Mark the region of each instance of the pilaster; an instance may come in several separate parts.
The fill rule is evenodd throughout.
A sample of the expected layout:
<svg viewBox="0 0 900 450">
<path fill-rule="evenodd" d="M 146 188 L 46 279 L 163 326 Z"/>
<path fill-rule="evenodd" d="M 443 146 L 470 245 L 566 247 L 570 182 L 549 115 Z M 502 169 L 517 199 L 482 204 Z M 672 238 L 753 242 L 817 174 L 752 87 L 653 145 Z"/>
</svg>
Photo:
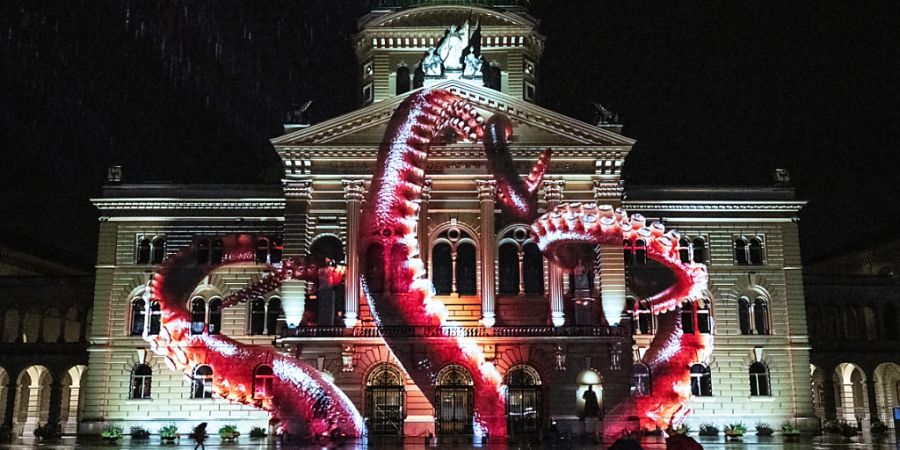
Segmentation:
<svg viewBox="0 0 900 450">
<path fill-rule="evenodd" d="M 564 301 L 563 270 L 556 264 L 551 262 L 549 265 L 549 283 L 551 315 L 551 321 L 555 327 L 560 327 L 565 324 Z M 562 201 L 565 184 L 565 180 L 543 180 L 544 196 L 547 211 L 551 211 Z"/>
<path fill-rule="evenodd" d="M 347 266 L 345 284 L 345 316 L 344 320 L 346 328 L 353 328 L 358 322 L 359 300 L 359 283 L 358 246 L 359 223 L 361 212 L 361 207 L 365 192 L 365 180 L 343 180 L 344 196 L 346 201 L 347 225 L 347 249 L 346 262 Z"/>
<path fill-rule="evenodd" d="M 481 229 L 480 244 L 481 248 L 482 294 L 482 324 L 489 329 L 495 324 L 495 276 L 494 257 L 495 237 L 494 233 L 495 221 L 496 180 L 476 180 L 481 217 Z"/>
<path fill-rule="evenodd" d="M 606 321 L 610 325 L 618 325 L 621 319 L 621 314 L 624 309 L 626 300 L 626 276 L 623 252 L 621 243 L 610 243 L 598 245 L 599 263 L 597 274 L 602 312 Z M 614 180 L 607 180 L 599 179 L 594 181 L 593 192 L 595 201 L 602 205 L 609 205 L 614 208 L 621 205 L 623 190 L 621 182 Z"/>
</svg>

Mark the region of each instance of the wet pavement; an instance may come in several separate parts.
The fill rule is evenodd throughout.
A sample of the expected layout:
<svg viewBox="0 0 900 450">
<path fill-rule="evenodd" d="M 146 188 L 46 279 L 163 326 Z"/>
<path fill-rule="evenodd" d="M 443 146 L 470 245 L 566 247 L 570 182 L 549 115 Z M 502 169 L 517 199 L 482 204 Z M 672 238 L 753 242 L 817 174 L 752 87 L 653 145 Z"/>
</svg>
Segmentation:
<svg viewBox="0 0 900 450">
<path fill-rule="evenodd" d="M 402 441 L 370 439 L 368 443 L 356 441 L 352 442 L 293 445 L 286 445 L 271 439 L 253 439 L 241 436 L 236 443 L 223 443 L 213 436 L 206 444 L 207 449 L 308 449 L 312 450 L 337 449 L 349 450 L 358 449 L 419 449 L 426 448 L 449 449 L 468 449 L 473 448 L 497 450 L 562 449 L 605 449 L 612 443 L 574 442 L 540 443 L 536 440 L 525 442 L 486 443 L 467 440 L 440 439 L 427 445 L 422 438 L 408 438 Z M 740 442 L 725 442 L 724 436 L 714 437 L 695 437 L 706 449 L 715 450 L 768 449 L 800 450 L 805 449 L 881 449 L 900 450 L 893 436 L 874 439 L 868 435 L 856 437 L 848 442 L 836 435 L 821 436 L 801 436 L 788 442 L 780 436 L 766 437 L 747 436 Z M 111 445 L 94 438 L 83 438 L 66 437 L 55 443 L 35 442 L 35 438 L 19 438 L 14 444 L 0 445 L 0 449 L 103 449 L 108 450 L 112 448 L 172 450 L 193 449 L 195 443 L 185 436 L 174 444 L 162 445 L 158 437 L 154 436 L 148 440 L 138 441 L 126 437 Z M 665 443 L 661 437 L 642 437 L 642 446 L 646 449 L 665 449 Z"/>
</svg>

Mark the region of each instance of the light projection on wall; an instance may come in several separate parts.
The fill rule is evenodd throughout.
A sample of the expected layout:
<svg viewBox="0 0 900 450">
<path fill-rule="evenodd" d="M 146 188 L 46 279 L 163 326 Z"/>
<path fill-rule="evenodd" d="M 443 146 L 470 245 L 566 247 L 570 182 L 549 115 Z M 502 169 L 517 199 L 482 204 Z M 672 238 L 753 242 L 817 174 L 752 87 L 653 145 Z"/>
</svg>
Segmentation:
<svg viewBox="0 0 900 450">
<path fill-rule="evenodd" d="M 483 140 L 489 169 L 497 181 L 498 200 L 503 211 L 522 220 L 533 220 L 538 216 L 536 194 L 550 159 L 550 150 L 545 150 L 525 180 L 515 172 L 507 142 L 513 129 L 509 119 L 496 113 L 486 122 L 471 104 L 445 90 L 415 91 L 400 104 L 388 124 L 361 219 L 366 228 L 359 238 L 362 296 L 368 302 L 378 326 L 454 326 L 443 303 L 432 297 L 432 287 L 420 258 L 416 231 L 418 206 L 425 178 L 426 161 L 431 143 L 456 136 L 470 141 Z M 189 375 L 195 366 L 205 364 L 213 368 L 213 391 L 221 397 L 270 411 L 293 434 L 338 432 L 352 437 L 363 435 L 363 420 L 354 405 L 333 382 L 302 361 L 262 347 L 243 344 L 220 334 L 190 334 L 189 297 L 198 283 L 220 265 L 197 264 L 196 249 L 189 247 L 166 260 L 153 276 L 145 300 L 158 299 L 162 309 L 160 334 L 145 336 L 154 352 L 164 357 L 171 368 Z M 658 224 L 647 225 L 643 218 L 604 206 L 573 203 L 561 206 L 535 220 L 531 230 L 545 256 L 567 269 L 573 269 L 585 248 L 601 244 L 622 245 L 623 239 L 642 238 L 647 244 L 647 257 L 672 273 L 666 279 L 671 285 L 648 298 L 659 316 L 660 328 L 643 360 L 654 373 L 654 396 L 635 399 L 635 403 L 618 407 L 630 410 L 634 408 L 644 428 L 681 423 L 688 410 L 685 405 L 690 395 L 688 366 L 712 346 L 710 336 L 682 335 L 678 308 L 683 300 L 700 298 L 707 282 L 705 266 L 680 262 L 676 240 Z M 471 374 L 474 392 L 474 433 L 506 436 L 505 402 L 500 372 L 485 357 L 475 340 L 453 332 L 420 341 L 414 346 L 398 337 L 384 336 L 385 342 L 426 397 L 434 400 L 437 372 L 452 363 Z M 289 280 L 317 279 L 322 269 L 301 261 L 287 260 L 267 268 L 267 275 L 224 299 L 225 307 L 263 296 Z M 226 238 L 223 265 L 254 261 L 254 236 L 236 235 Z M 274 377 L 271 396 L 254 396 L 253 373 L 261 365 L 272 366 Z M 339 281 L 341 271 L 329 274 Z"/>
</svg>

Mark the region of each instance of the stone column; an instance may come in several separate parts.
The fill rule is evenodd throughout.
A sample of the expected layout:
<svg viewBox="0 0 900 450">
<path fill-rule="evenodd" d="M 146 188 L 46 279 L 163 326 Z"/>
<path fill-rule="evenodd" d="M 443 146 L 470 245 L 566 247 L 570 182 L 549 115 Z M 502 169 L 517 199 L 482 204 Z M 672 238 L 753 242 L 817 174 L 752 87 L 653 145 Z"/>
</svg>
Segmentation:
<svg viewBox="0 0 900 450">
<path fill-rule="evenodd" d="M 609 325 L 619 325 L 626 300 L 626 277 L 622 244 L 603 244 L 598 246 L 600 259 L 597 274 L 597 285 L 600 291 L 601 306 L 604 317 Z M 594 180 L 594 198 L 598 205 L 610 204 L 613 208 L 621 206 L 623 193 L 622 184 L 616 181 Z"/>
<path fill-rule="evenodd" d="M 551 317 L 552 322 L 555 327 L 560 327 L 565 324 L 563 271 L 561 267 L 554 263 L 549 263 L 549 285 L 550 295 Z M 546 204 L 546 210 L 551 211 L 561 202 L 565 185 L 565 180 L 543 180 L 544 193 L 544 197 Z"/>
<path fill-rule="evenodd" d="M 60 422 L 61 412 L 62 385 L 55 377 L 50 386 L 50 396 L 48 408 L 48 423 L 55 423 Z"/>
<path fill-rule="evenodd" d="M 6 405 L 1 405 L 4 409 L 4 415 L 2 425 L 2 427 L 12 427 L 13 419 L 15 412 L 15 402 L 18 392 L 15 377 L 10 376 L 7 386 L 4 386 L 6 394 Z"/>
<path fill-rule="evenodd" d="M 825 417 L 825 419 L 833 419 L 837 418 L 837 404 L 836 399 L 835 384 L 833 380 L 833 376 L 834 370 L 825 373 L 826 375 L 823 381 L 823 392 L 824 396 L 823 401 L 823 406 Z"/>
<path fill-rule="evenodd" d="M 78 417 L 78 406 L 80 395 L 80 385 L 74 385 L 69 388 L 68 418 L 64 426 L 64 432 L 69 433 L 77 433 Z"/>
<path fill-rule="evenodd" d="M 345 281 L 345 316 L 344 320 L 346 328 L 353 328 L 358 322 L 360 276 L 358 252 L 359 224 L 361 213 L 361 207 L 365 192 L 365 180 L 343 180 L 343 184 L 346 202 L 347 214 L 347 250 L 346 261 L 347 267 Z"/>
<path fill-rule="evenodd" d="M 495 219 L 494 213 L 495 209 L 496 185 L 495 180 L 476 180 L 481 217 L 481 229 L 480 244 L 481 248 L 482 324 L 489 329 L 495 324 L 495 279 L 494 275 Z"/>
<path fill-rule="evenodd" d="M 431 198 L 432 184 L 432 179 L 426 179 L 423 187 L 419 204 L 417 230 L 417 237 L 419 248 L 419 256 L 423 263 L 423 267 L 428 268 L 429 257 L 428 226 L 429 221 L 428 212 L 428 205 Z"/>
<path fill-rule="evenodd" d="M 310 221 L 309 214 L 312 195 L 312 180 L 285 180 L 283 186 L 286 199 L 285 222 L 283 235 L 284 245 L 284 257 L 297 258 L 304 257 L 308 254 L 310 237 Z M 305 301 L 307 289 L 307 282 L 302 280 L 286 280 L 281 288 L 281 297 L 287 325 L 295 327 L 300 326 L 305 308 Z"/>
</svg>

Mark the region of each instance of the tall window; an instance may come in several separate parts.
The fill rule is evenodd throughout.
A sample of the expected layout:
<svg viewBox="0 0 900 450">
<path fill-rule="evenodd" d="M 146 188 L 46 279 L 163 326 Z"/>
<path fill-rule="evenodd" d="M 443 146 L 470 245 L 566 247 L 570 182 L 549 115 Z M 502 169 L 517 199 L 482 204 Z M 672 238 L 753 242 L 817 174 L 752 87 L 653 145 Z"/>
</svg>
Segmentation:
<svg viewBox="0 0 900 450">
<path fill-rule="evenodd" d="M 148 335 L 157 335 L 160 333 L 161 323 L 161 309 L 159 301 L 154 299 L 150 303 L 150 317 Z"/>
<path fill-rule="evenodd" d="M 210 250 L 209 240 L 204 238 L 200 238 L 196 240 L 197 263 L 201 265 L 207 264 L 209 262 Z"/>
<path fill-rule="evenodd" d="M 646 242 L 642 239 L 640 239 L 635 242 L 634 253 L 634 264 L 647 264 L 647 251 Z"/>
<path fill-rule="evenodd" d="M 138 336 L 142 335 L 145 327 L 146 312 L 144 299 L 137 298 L 131 301 L 131 336 Z"/>
<path fill-rule="evenodd" d="M 146 264 L 150 263 L 151 255 L 151 244 L 149 239 L 143 238 L 138 242 L 137 261 L 138 264 Z"/>
<path fill-rule="evenodd" d="M 476 273 L 477 267 L 475 246 L 467 242 L 463 242 L 457 246 L 456 251 L 457 255 L 456 262 L 456 274 L 457 292 L 461 295 L 475 295 L 477 290 Z"/>
<path fill-rule="evenodd" d="M 765 261 L 764 252 L 764 240 L 760 237 L 754 237 L 748 240 L 742 237 L 734 241 L 735 264 L 740 265 L 763 265 Z"/>
<path fill-rule="evenodd" d="M 651 311 L 651 306 L 649 301 L 645 300 L 641 300 L 638 304 L 637 318 L 638 324 L 638 330 L 641 335 L 655 334 L 654 317 Z"/>
<path fill-rule="evenodd" d="M 711 334 L 713 320 L 710 308 L 711 306 L 709 299 L 704 298 L 697 301 L 696 309 L 698 332 L 702 334 Z"/>
<path fill-rule="evenodd" d="M 265 302 L 263 298 L 258 298 L 251 301 L 250 308 L 250 335 L 260 335 L 264 333 L 265 327 L 265 320 L 266 316 L 265 311 Z"/>
<path fill-rule="evenodd" d="M 190 327 L 192 335 L 202 334 L 205 327 L 205 301 L 200 298 L 196 298 L 191 301 L 191 325 Z"/>
<path fill-rule="evenodd" d="M 693 396 L 712 396 L 712 386 L 710 369 L 705 365 L 697 363 L 691 366 L 690 372 L 691 388 L 691 392 Z"/>
<path fill-rule="evenodd" d="M 222 312 L 222 302 L 220 298 L 215 298 L 209 301 L 209 310 L 208 333 L 211 334 L 221 334 Z"/>
<path fill-rule="evenodd" d="M 165 248 L 166 242 L 165 238 L 161 237 L 156 237 L 152 242 L 152 250 L 151 263 L 156 264 L 162 263 L 165 257 Z"/>
<path fill-rule="evenodd" d="M 409 68 L 405 65 L 400 65 L 396 70 L 396 95 L 401 95 L 405 93 L 410 90 L 410 83 L 411 81 Z"/>
<path fill-rule="evenodd" d="M 261 365 L 255 368 L 253 386 L 254 398 L 260 399 L 265 398 L 271 398 L 273 394 L 273 384 L 274 376 L 272 367 L 268 365 Z"/>
<path fill-rule="evenodd" d="M 218 264 L 222 263 L 224 250 L 224 242 L 220 239 L 215 239 L 212 244 L 210 256 L 210 262 L 213 264 Z"/>
<path fill-rule="evenodd" d="M 269 250 L 269 241 L 266 239 L 260 239 L 257 241 L 256 256 L 256 262 L 259 263 L 264 264 L 268 262 Z"/>
<path fill-rule="evenodd" d="M 642 363 L 636 363 L 633 367 L 633 395 L 639 397 L 651 396 L 652 391 L 651 374 L 648 366 Z"/>
<path fill-rule="evenodd" d="M 750 387 L 751 396 L 770 396 L 770 390 L 769 375 L 767 367 L 762 363 L 756 362 L 751 364 L 749 369 Z"/>
<path fill-rule="evenodd" d="M 372 294 L 379 295 L 384 292 L 385 280 L 384 247 L 378 243 L 371 243 L 366 250 L 365 282 L 368 289 Z M 439 290 L 437 278 L 434 279 L 435 288 Z M 449 271 L 449 264 L 446 269 Z"/>
<path fill-rule="evenodd" d="M 626 265 L 630 265 L 634 263 L 634 247 L 632 241 L 628 239 L 623 239 L 623 245 L 624 261 Z"/>
<path fill-rule="evenodd" d="M 272 240 L 270 251 L 270 263 L 274 264 L 279 263 L 282 261 L 284 246 L 283 239 L 279 238 L 276 238 Z"/>
<path fill-rule="evenodd" d="M 271 298 L 268 302 L 266 310 L 266 333 L 269 335 L 275 335 L 277 328 L 277 322 L 282 313 L 281 301 L 277 298 Z"/>
<path fill-rule="evenodd" d="M 679 257 L 682 263 L 687 264 L 691 263 L 691 242 L 686 238 L 682 237 L 679 241 Z"/>
<path fill-rule="evenodd" d="M 515 243 L 507 242 L 500 246 L 498 253 L 499 283 L 499 294 L 506 295 L 515 295 L 519 293 L 520 276 L 519 271 L 519 254 L 518 247 Z"/>
<path fill-rule="evenodd" d="M 689 300 L 684 300 L 681 305 L 681 320 L 682 330 L 684 334 L 693 334 L 695 330 L 694 315 L 694 304 Z"/>
<path fill-rule="evenodd" d="M 192 379 L 192 387 L 191 398 L 200 399 L 212 398 L 213 372 L 212 367 L 205 365 L 200 365 L 195 370 Z"/>
<path fill-rule="evenodd" d="M 896 340 L 898 336 L 897 327 L 897 314 L 895 305 L 889 302 L 884 305 L 883 314 L 883 330 L 885 334 L 885 338 L 888 340 Z"/>
<path fill-rule="evenodd" d="M 735 263 L 738 265 L 749 265 L 748 247 L 747 242 L 744 238 L 738 238 L 733 243 L 734 247 L 734 251 Z"/>
<path fill-rule="evenodd" d="M 431 260 L 431 277 L 435 292 L 439 295 L 448 295 L 454 293 L 462 295 L 475 295 L 477 291 L 477 254 L 473 239 L 466 232 L 456 228 L 451 228 L 439 235 L 432 247 Z"/>
<path fill-rule="evenodd" d="M 693 262 L 698 263 L 706 263 L 708 256 L 707 257 L 706 241 L 702 238 L 698 237 L 693 239 L 692 244 L 692 252 Z"/>
<path fill-rule="evenodd" d="M 749 261 L 751 265 L 761 265 L 764 263 L 763 242 L 760 238 L 755 237 L 750 240 L 749 245 Z"/>
<path fill-rule="evenodd" d="M 756 334 L 766 335 L 770 334 L 768 304 L 767 300 L 761 296 L 752 301 L 746 296 L 740 298 L 738 302 L 739 310 L 739 322 L 741 334 L 745 335 Z"/>
<path fill-rule="evenodd" d="M 528 242 L 523 245 L 523 267 L 522 271 L 523 279 L 523 289 L 527 295 L 544 295 L 544 279 L 543 256 L 537 245 L 533 242 Z"/>
<path fill-rule="evenodd" d="M 146 364 L 141 363 L 135 366 L 132 372 L 131 387 L 129 395 L 129 399 L 150 399 L 152 380 L 152 369 Z"/>
</svg>

